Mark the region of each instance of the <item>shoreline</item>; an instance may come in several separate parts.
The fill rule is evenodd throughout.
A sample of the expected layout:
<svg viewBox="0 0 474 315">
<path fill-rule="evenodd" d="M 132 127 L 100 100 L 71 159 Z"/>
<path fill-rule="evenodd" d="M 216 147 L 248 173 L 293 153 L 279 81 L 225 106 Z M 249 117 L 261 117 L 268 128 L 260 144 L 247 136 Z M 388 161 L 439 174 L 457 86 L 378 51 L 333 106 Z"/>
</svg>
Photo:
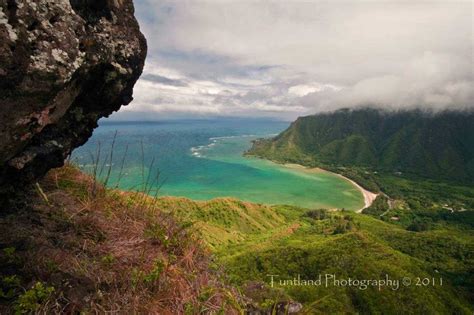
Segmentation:
<svg viewBox="0 0 474 315">
<path fill-rule="evenodd" d="M 378 194 L 372 192 L 367 190 L 361 186 L 353 180 L 338 173 L 337 173 L 317 167 L 313 168 L 306 167 L 302 165 L 298 164 L 290 163 L 281 164 L 287 168 L 303 170 L 313 172 L 325 172 L 333 174 L 349 182 L 354 186 L 362 193 L 364 200 L 364 206 L 361 208 L 354 211 L 357 213 L 361 213 L 365 209 L 371 206 L 374 201 L 378 195 Z"/>
</svg>

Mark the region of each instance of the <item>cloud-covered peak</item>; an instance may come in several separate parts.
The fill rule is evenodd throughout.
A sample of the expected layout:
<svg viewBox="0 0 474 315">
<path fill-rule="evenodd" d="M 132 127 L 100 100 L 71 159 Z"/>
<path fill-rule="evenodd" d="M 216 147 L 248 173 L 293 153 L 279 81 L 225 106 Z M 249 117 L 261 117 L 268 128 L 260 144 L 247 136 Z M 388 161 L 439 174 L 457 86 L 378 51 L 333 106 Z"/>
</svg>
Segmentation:
<svg viewBox="0 0 474 315">
<path fill-rule="evenodd" d="M 472 108 L 474 104 L 472 2 L 391 2 L 345 1 L 323 2 L 239 1 L 205 2 L 140 0 L 136 4 L 137 14 L 150 46 L 148 61 L 145 71 L 135 90 L 135 100 L 126 112 L 160 112 L 158 117 L 178 115 L 204 115 L 273 116 L 291 119 L 297 116 L 345 107 L 377 106 L 389 109 L 419 107 L 437 109 L 454 108 Z"/>
</svg>

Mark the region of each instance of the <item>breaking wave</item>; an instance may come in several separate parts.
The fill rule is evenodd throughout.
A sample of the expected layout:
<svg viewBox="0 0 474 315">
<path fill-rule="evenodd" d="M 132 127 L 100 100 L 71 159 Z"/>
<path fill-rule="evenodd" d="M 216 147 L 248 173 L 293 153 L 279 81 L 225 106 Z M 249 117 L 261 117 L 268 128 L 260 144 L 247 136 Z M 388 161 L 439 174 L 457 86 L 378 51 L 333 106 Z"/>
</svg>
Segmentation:
<svg viewBox="0 0 474 315">
<path fill-rule="evenodd" d="M 209 139 L 210 143 L 206 145 L 202 145 L 193 147 L 190 148 L 191 155 L 197 158 L 204 158 L 206 157 L 204 153 L 206 151 L 214 146 L 220 141 L 227 139 L 246 138 L 267 137 L 276 136 L 277 134 L 258 135 L 252 134 L 248 134 L 246 135 L 236 135 L 230 136 L 210 137 Z"/>
</svg>

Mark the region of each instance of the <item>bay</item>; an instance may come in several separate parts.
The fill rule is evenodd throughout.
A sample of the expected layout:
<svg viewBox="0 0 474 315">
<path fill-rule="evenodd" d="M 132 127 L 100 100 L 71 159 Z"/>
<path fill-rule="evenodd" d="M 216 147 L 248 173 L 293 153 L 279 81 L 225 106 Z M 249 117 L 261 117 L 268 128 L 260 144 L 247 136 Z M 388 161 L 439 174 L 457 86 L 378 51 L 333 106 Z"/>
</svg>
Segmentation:
<svg viewBox="0 0 474 315">
<path fill-rule="evenodd" d="M 73 152 L 72 160 L 87 172 L 93 172 L 93 165 L 100 154 L 98 172 L 102 179 L 107 176 L 109 164 L 111 172 L 108 186 L 128 190 L 146 190 L 152 193 L 159 188 L 158 196 L 180 196 L 198 200 L 207 200 L 218 197 L 231 197 L 253 202 L 269 204 L 285 204 L 311 208 L 342 208 L 354 210 L 362 207 L 364 203 L 361 192 L 349 182 L 331 173 L 325 172 L 309 172 L 299 169 L 290 168 L 261 159 L 243 156 L 243 152 L 251 146 L 251 141 L 257 138 L 274 136 L 288 127 L 289 122 L 255 119 L 223 119 L 208 120 L 180 120 L 156 122 L 114 122 L 102 121 L 88 142 Z M 110 149 L 115 136 L 115 140 L 112 160 L 110 164 Z M 158 171 L 160 175 L 158 181 L 153 180 Z"/>
</svg>

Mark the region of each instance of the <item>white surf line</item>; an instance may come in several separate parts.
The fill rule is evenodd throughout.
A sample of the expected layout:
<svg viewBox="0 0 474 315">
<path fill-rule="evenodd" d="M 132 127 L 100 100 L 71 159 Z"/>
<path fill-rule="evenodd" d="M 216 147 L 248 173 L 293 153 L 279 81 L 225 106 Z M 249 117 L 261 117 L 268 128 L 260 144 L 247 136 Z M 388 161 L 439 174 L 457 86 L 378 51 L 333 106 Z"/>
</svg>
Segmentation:
<svg viewBox="0 0 474 315">
<path fill-rule="evenodd" d="M 208 140 L 210 143 L 206 145 L 195 146 L 190 148 L 191 155 L 198 158 L 202 158 L 206 156 L 203 155 L 203 150 L 209 149 L 210 148 L 216 145 L 216 144 L 219 140 L 232 139 L 238 138 L 259 137 L 264 137 L 275 136 L 279 134 L 256 135 L 254 134 L 245 134 L 243 135 L 224 136 L 216 137 L 210 137 Z"/>
</svg>

